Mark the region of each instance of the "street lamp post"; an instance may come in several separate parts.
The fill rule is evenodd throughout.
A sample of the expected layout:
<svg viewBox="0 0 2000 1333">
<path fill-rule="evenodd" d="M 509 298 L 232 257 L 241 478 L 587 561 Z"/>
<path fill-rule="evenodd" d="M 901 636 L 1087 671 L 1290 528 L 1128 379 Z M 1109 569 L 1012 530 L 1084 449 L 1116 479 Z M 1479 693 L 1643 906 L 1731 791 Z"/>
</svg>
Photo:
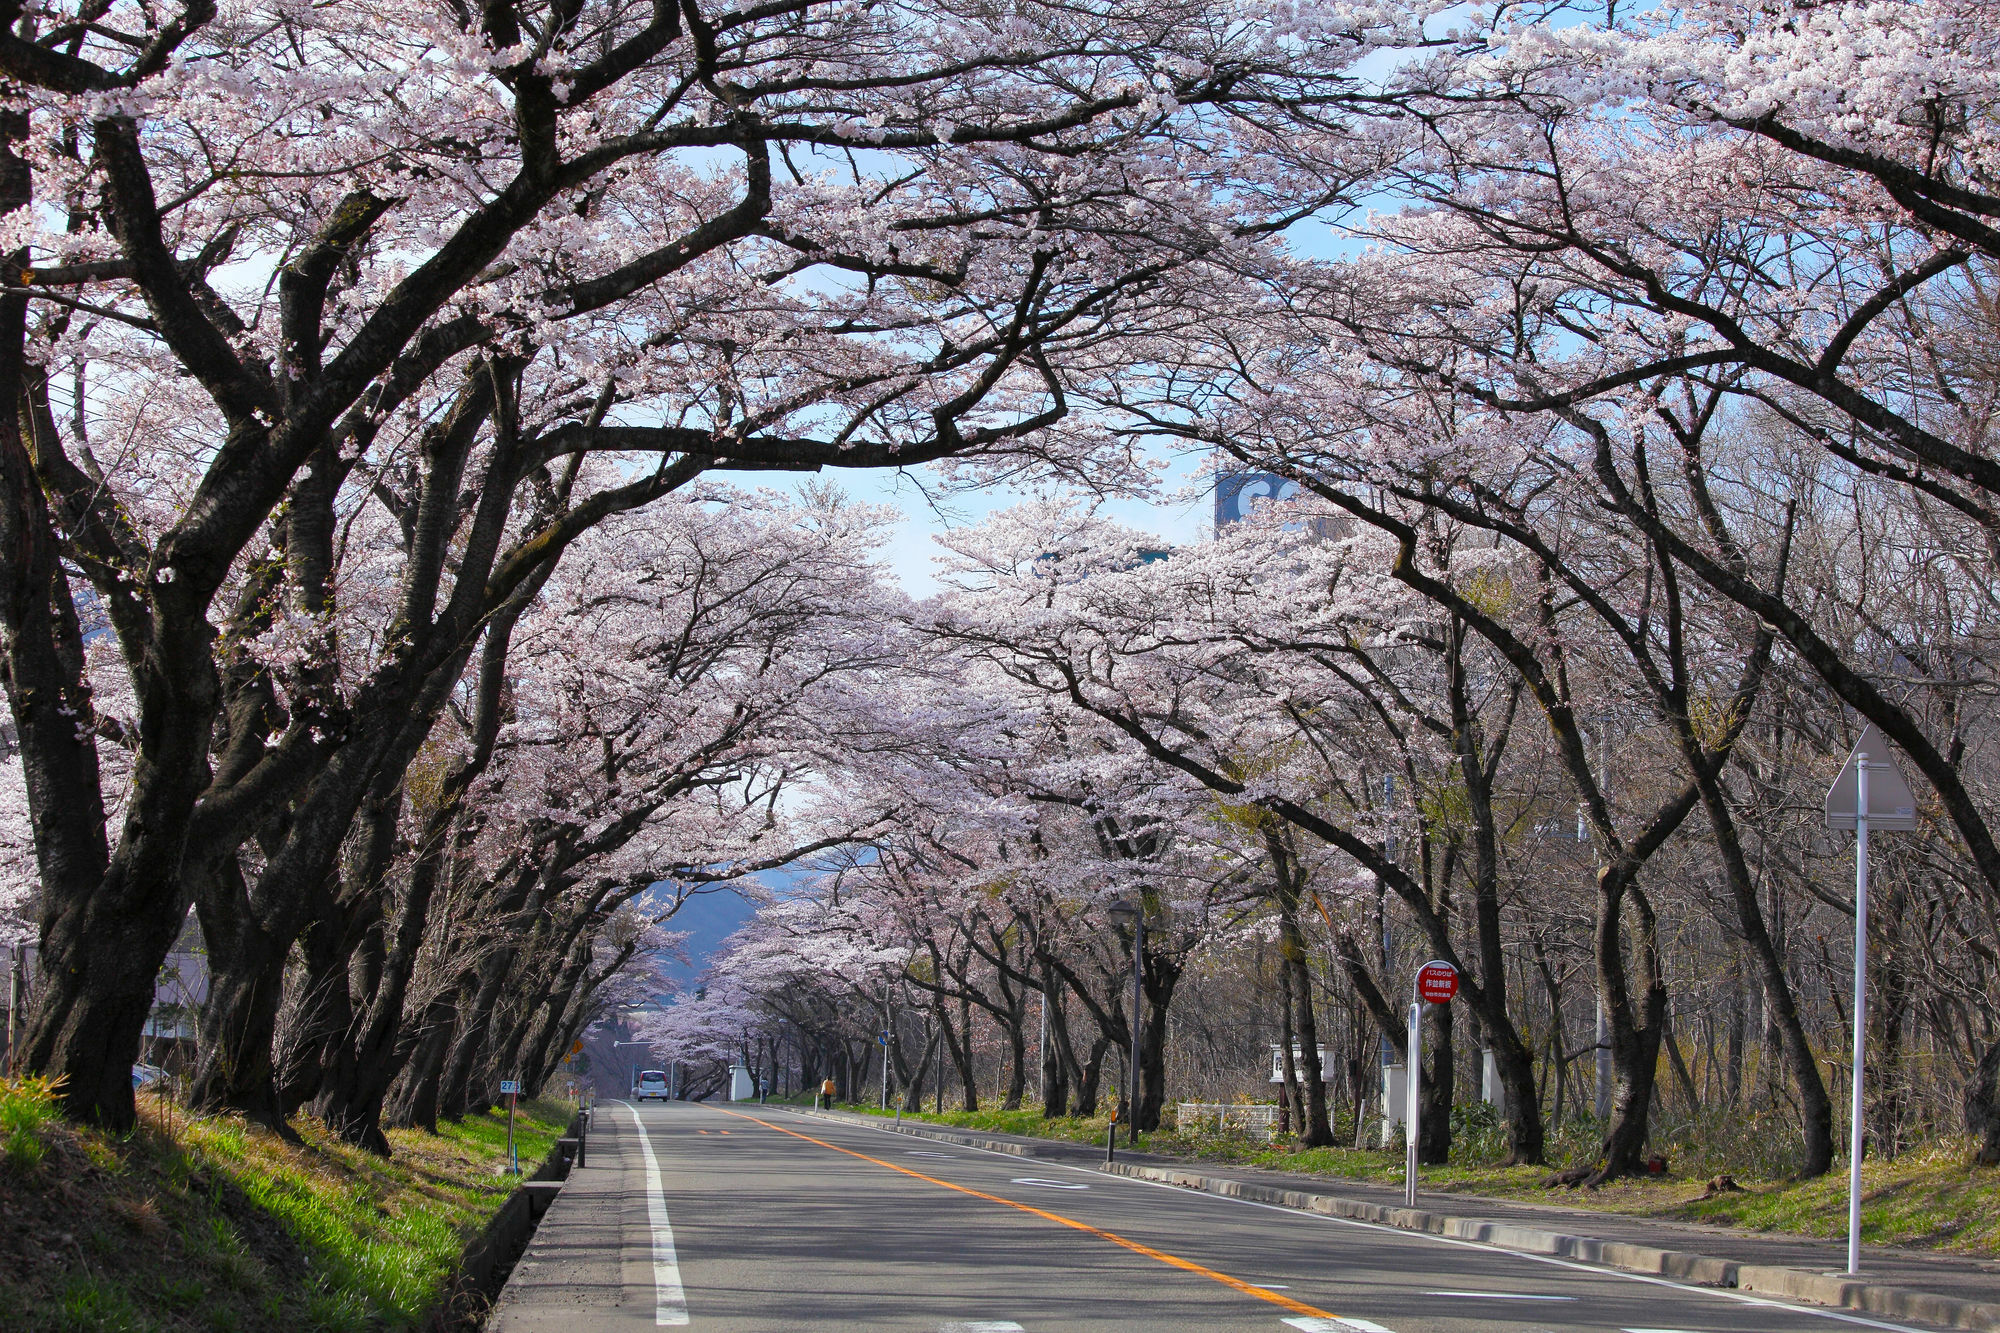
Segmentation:
<svg viewBox="0 0 2000 1333">
<path fill-rule="evenodd" d="M 1130 1031 L 1125 1109 L 1128 1120 L 1128 1146 L 1136 1146 L 1140 1040 L 1142 1025 L 1142 974 L 1145 919 L 1142 899 L 1118 899 L 1109 906 L 1108 912 L 1117 922 L 1130 924 L 1133 931 L 1133 1000 Z"/>
</svg>

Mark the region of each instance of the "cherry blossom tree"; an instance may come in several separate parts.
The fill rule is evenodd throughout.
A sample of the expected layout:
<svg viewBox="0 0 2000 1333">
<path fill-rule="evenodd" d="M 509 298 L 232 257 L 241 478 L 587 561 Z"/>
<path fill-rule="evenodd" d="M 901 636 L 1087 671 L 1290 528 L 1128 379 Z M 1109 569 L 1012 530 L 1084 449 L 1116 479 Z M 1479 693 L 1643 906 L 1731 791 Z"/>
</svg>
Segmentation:
<svg viewBox="0 0 2000 1333">
<path fill-rule="evenodd" d="M 1163 270 L 1254 238 L 1274 220 L 1267 199 L 1231 187 L 1235 142 L 1289 103 L 1331 104 L 1358 91 L 1344 71 L 1376 48 L 1420 37 L 1394 12 L 1193 5 L 977 8 L 796 3 L 735 9 L 613 0 L 592 6 L 184 8 L 169 16 L 93 6 L 13 16 L 0 55 L 19 100 L 4 129 L 10 284 L 0 298 L 0 377 L 24 409 L 0 443 L 6 670 L 37 841 L 45 979 L 28 1060 L 63 1079 L 68 1109 L 117 1126 L 131 1122 L 128 1065 L 159 958 L 195 898 L 217 967 L 208 1048 L 259 1050 L 272 1024 L 267 987 L 355 823 L 393 827 L 397 789 L 475 650 L 491 656 L 580 532 L 673 492 L 707 467 L 895 466 L 944 457 L 1007 457 L 1065 411 L 1071 388 L 1105 372 L 1108 342 L 1158 316 L 1148 291 Z M 104 608 L 136 700 L 129 783 L 105 780 L 74 609 L 85 586 Z M 256 1061 L 198 1078 L 201 1097 L 271 1111 Z M 380 563 L 350 579 L 353 539 Z M 1117 440 L 1093 461 L 1124 467 Z"/>
</svg>

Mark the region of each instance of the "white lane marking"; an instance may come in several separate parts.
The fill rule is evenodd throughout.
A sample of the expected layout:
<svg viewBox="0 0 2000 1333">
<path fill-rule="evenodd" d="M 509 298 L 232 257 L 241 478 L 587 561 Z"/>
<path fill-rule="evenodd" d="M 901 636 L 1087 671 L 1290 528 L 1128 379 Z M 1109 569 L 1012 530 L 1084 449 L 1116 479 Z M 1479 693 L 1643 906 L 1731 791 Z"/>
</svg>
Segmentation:
<svg viewBox="0 0 2000 1333">
<path fill-rule="evenodd" d="M 690 1323 L 673 1234 L 664 1202 L 662 1181 L 656 1156 L 636 1106 L 627 1103 L 626 1108 L 631 1114 L 639 1135 L 645 1166 L 648 1211 L 652 1243 L 654 1280 L 656 1291 L 656 1326 L 686 1326 Z"/>
<path fill-rule="evenodd" d="M 1623 1333 L 1686 1333 L 1686 1330 L 1671 1329 L 1629 1328 L 1623 1330 Z"/>
<path fill-rule="evenodd" d="M 1657 1286 L 1687 1294 L 1711 1297 L 1749 1306 L 1773 1309 L 1893 1333 L 1927 1333 L 1931 1331 L 1820 1307 L 1792 1304 L 1725 1289 L 1699 1287 L 1656 1276 L 1634 1273 L 1477 1242 L 1298 1210 L 1277 1205 L 1194 1190 L 1157 1181 L 1114 1175 L 1109 1178 L 1142 1188 L 1163 1191 L 1181 1199 L 1272 1211 L 1325 1224 L 1374 1232 L 1390 1237 L 1472 1250 L 1513 1259 L 1542 1264 L 1601 1279 L 1614 1279 Z M 1049 1166 L 1102 1179 L 1107 1175 L 1094 1168 L 1050 1161 Z M 897 1130 L 847 1121 L 838 1122 L 854 1128 L 907 1139 Z M 1014 1156 L 968 1145 L 967 1151 L 994 1157 Z"/>
<path fill-rule="evenodd" d="M 1286 1290 L 1290 1289 L 1288 1284 L 1264 1283 L 1254 1283 L 1249 1285 L 1266 1290 Z"/>
<path fill-rule="evenodd" d="M 1066 1190 L 1086 1190 L 1091 1187 L 1087 1184 L 1063 1182 L 1034 1177 L 1018 1177 L 1012 1179 L 1012 1183 L 1047 1188 Z"/>
<path fill-rule="evenodd" d="M 945 1159 L 954 1159 L 959 1155 L 955 1154 L 923 1150 L 908 1150 L 908 1155 L 930 1158 Z"/>
<path fill-rule="evenodd" d="M 940 1328 L 939 1333 L 1026 1333 L 1022 1325 L 1011 1321 L 963 1321 L 944 1324 Z"/>
<path fill-rule="evenodd" d="M 1393 1333 L 1382 1326 L 1365 1319 L 1336 1317 L 1330 1318 L 1306 1316 L 1283 1319 L 1284 1324 L 1305 1333 Z"/>
<path fill-rule="evenodd" d="M 1429 1291 L 1425 1295 L 1441 1297 L 1523 1301 L 1568 1301 L 1577 1299 L 1573 1296 L 1538 1294 L 1493 1292 L 1489 1291 Z M 1663 1333 L 1659 1330 L 1653 1330 L 1646 1333 Z M 1638 1333 L 1640 1331 L 1626 1330 L 1626 1333 Z"/>
</svg>

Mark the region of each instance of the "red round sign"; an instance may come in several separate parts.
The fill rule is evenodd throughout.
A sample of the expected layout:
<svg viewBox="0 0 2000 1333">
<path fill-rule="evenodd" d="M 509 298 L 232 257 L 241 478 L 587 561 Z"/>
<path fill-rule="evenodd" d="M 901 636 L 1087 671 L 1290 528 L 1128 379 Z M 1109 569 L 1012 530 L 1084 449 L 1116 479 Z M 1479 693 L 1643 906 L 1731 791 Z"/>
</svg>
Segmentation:
<svg viewBox="0 0 2000 1333">
<path fill-rule="evenodd" d="M 1417 976 L 1417 992 L 1422 999 L 1433 1004 L 1445 1004 L 1455 997 L 1459 986 L 1458 972 L 1449 963 L 1439 960 L 1432 960 L 1419 969 Z"/>
</svg>

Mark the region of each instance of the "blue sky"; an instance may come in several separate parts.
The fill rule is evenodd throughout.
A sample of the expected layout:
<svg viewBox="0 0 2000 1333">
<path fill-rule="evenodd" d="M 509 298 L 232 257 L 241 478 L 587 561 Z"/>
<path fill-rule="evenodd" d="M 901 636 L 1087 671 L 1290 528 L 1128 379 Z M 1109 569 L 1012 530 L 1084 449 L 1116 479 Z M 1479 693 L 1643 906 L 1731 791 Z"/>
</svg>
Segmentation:
<svg viewBox="0 0 2000 1333">
<path fill-rule="evenodd" d="M 1035 498 L 1036 492 L 1028 488 L 991 486 L 974 492 L 946 493 L 935 470 L 927 467 L 898 472 L 878 470 L 830 471 L 815 480 L 831 480 L 855 500 L 895 508 L 900 514 L 884 556 L 890 572 L 912 596 L 924 596 L 937 589 L 933 560 L 940 550 L 933 538 L 949 530 L 976 524 L 991 514 Z M 1156 494 L 1148 498 L 1122 498 L 1105 501 L 1102 512 L 1123 524 L 1159 536 L 1165 544 L 1189 544 L 1212 536 L 1212 489 L 1200 475 L 1200 459 L 1186 455 L 1160 460 L 1167 465 Z M 771 473 L 742 474 L 744 485 L 771 486 Z"/>
</svg>

